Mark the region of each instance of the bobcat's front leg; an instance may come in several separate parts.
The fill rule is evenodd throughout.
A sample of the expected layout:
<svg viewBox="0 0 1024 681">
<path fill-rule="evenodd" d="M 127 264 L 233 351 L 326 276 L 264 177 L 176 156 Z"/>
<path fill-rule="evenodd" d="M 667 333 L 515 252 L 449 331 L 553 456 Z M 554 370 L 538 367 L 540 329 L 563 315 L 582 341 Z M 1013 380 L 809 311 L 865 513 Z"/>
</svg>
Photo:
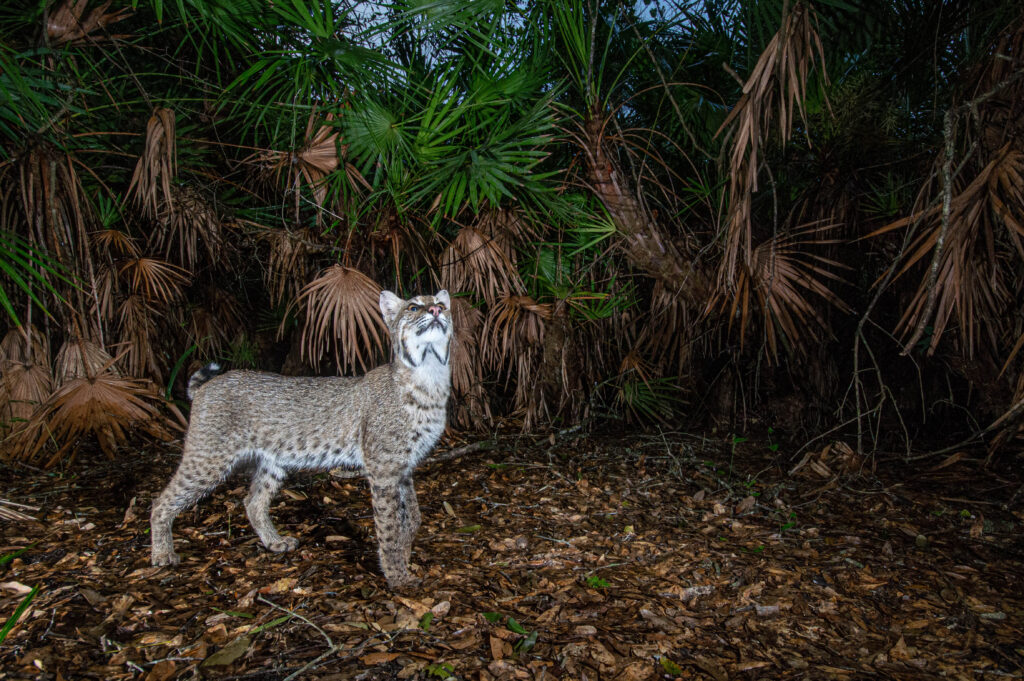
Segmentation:
<svg viewBox="0 0 1024 681">
<path fill-rule="evenodd" d="M 402 477 L 400 483 L 400 491 L 402 544 L 404 548 L 403 558 L 406 564 L 410 562 L 412 546 L 417 532 L 421 524 L 421 517 L 412 477 L 407 474 Z"/>
<path fill-rule="evenodd" d="M 374 517 L 381 567 L 391 589 L 395 589 L 411 585 L 414 581 L 408 570 L 407 533 L 403 531 L 401 519 L 402 495 L 400 479 L 389 478 L 370 481 Z"/>
</svg>

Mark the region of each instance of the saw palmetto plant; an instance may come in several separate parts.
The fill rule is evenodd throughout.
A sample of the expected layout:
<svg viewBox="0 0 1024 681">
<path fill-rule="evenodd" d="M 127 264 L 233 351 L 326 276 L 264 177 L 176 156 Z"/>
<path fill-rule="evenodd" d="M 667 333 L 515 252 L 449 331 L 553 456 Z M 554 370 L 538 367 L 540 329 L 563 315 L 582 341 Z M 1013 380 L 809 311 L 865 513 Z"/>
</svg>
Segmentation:
<svg viewBox="0 0 1024 681">
<path fill-rule="evenodd" d="M 407 295 L 449 288 L 456 321 L 451 422 L 457 428 L 549 429 L 597 416 L 656 422 L 705 413 L 702 404 L 743 405 L 714 419 L 743 418 L 779 396 L 818 405 L 836 421 L 879 432 L 914 405 L 894 403 L 891 379 L 923 366 L 950 377 L 956 394 L 918 400 L 950 405 L 950 428 L 997 418 L 1010 425 L 1022 368 L 1024 239 L 1024 32 L 1021 8 L 995 0 L 946 0 L 937 13 L 924 4 L 799 0 L 620 3 L 588 1 L 381 3 L 377 13 L 358 3 L 316 0 L 178 3 L 114 0 L 14 1 L 0 12 L 0 303 L 8 323 L 0 396 L 10 455 L 53 464 L 81 443 L 112 453 L 135 431 L 171 435 L 178 416 L 155 396 L 180 393 L 189 366 L 215 360 L 275 371 L 359 373 L 386 359 L 388 344 L 377 304 L 381 288 Z M 987 380 L 1015 399 L 996 414 L 974 397 Z M 842 401 L 843 381 L 804 378 L 846 376 L 858 399 Z M 973 363 L 997 368 L 991 375 L 964 370 Z"/>
</svg>

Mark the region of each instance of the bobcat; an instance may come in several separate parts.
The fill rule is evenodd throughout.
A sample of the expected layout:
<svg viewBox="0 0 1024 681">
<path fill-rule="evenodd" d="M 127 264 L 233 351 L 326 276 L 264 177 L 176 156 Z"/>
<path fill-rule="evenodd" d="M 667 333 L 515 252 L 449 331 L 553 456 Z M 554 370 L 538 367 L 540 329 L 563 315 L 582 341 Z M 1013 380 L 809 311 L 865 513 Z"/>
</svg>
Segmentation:
<svg viewBox="0 0 1024 681">
<path fill-rule="evenodd" d="M 392 590 L 413 582 L 408 569 L 412 543 L 421 519 L 412 479 L 414 468 L 429 453 L 444 429 L 450 386 L 449 354 L 452 329 L 449 294 L 444 289 L 433 296 L 423 295 L 405 301 L 389 291 L 381 292 L 379 305 L 392 339 L 393 361 L 358 377 L 291 377 L 251 371 L 231 371 L 217 376 L 220 367 L 213 363 L 193 374 L 187 391 L 194 403 L 180 466 L 151 509 L 152 565 L 176 565 L 180 559 L 173 549 L 172 526 L 175 516 L 217 486 L 234 469 L 246 464 L 254 471 L 245 506 L 249 521 L 265 546 L 274 553 L 294 550 L 299 540 L 279 535 L 268 513 L 270 502 L 289 472 L 339 467 L 362 468 L 370 485 L 381 568 Z"/>
</svg>

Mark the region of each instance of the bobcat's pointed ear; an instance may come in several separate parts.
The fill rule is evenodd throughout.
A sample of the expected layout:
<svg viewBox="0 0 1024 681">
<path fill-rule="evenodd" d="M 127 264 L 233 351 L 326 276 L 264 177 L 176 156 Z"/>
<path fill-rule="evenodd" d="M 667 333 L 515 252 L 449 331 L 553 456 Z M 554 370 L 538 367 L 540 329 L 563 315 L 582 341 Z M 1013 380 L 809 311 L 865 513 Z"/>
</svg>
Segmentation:
<svg viewBox="0 0 1024 681">
<path fill-rule="evenodd" d="M 379 302 L 380 308 L 386 324 L 389 328 L 406 302 L 390 291 L 381 291 Z"/>
<path fill-rule="evenodd" d="M 434 299 L 444 304 L 446 308 L 450 308 L 451 304 L 450 301 L 450 296 L 447 290 L 442 290 L 434 295 Z"/>
</svg>

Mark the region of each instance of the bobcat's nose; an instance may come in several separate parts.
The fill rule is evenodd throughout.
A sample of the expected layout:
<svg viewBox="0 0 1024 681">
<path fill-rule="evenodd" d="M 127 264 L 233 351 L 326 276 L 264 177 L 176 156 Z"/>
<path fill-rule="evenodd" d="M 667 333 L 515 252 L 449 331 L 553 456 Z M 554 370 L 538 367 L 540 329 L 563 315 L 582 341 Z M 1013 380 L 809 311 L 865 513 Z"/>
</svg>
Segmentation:
<svg viewBox="0 0 1024 681">
<path fill-rule="evenodd" d="M 428 308 L 428 310 L 435 318 L 439 317 L 443 309 L 441 306 L 433 305 Z"/>
</svg>

